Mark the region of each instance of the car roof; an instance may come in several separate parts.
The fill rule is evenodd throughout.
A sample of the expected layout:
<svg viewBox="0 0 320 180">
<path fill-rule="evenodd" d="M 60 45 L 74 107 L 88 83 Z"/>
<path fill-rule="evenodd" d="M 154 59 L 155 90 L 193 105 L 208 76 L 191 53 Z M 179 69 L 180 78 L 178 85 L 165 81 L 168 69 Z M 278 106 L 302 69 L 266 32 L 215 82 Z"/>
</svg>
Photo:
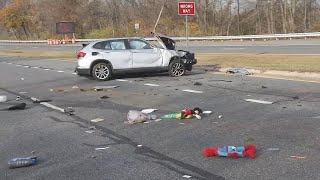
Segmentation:
<svg viewBox="0 0 320 180">
<path fill-rule="evenodd" d="M 136 39 L 145 39 L 141 37 L 127 37 L 125 38 L 110 38 L 97 40 L 92 42 L 93 43 L 95 43 L 105 41 L 119 40 L 123 40 Z"/>
</svg>

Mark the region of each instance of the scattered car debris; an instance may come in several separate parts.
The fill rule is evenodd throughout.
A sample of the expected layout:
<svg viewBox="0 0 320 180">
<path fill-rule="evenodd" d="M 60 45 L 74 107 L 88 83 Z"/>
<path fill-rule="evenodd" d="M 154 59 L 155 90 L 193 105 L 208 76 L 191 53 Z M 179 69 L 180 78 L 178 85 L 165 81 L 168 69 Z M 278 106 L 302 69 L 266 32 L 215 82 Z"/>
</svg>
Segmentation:
<svg viewBox="0 0 320 180">
<path fill-rule="evenodd" d="M 261 88 L 268 88 L 265 86 L 261 86 Z"/>
<path fill-rule="evenodd" d="M 145 124 L 149 124 L 149 122 L 147 120 L 146 122 L 142 122 Z"/>
<path fill-rule="evenodd" d="M 84 132 L 91 134 L 95 132 L 94 130 L 88 130 Z"/>
<path fill-rule="evenodd" d="M 198 118 L 196 119 L 201 119 L 201 118 L 200 114 L 203 113 L 202 109 L 201 109 L 198 107 L 194 108 L 193 110 L 187 109 L 182 110 L 181 112 L 168 114 L 161 117 L 163 119 L 190 119 L 194 117 Z"/>
<path fill-rule="evenodd" d="M 121 87 L 117 85 L 115 86 L 96 86 L 93 88 L 97 91 L 103 91 L 105 89 L 111 89 Z"/>
<path fill-rule="evenodd" d="M 137 147 L 142 147 L 144 145 L 137 145 Z"/>
<path fill-rule="evenodd" d="M 95 148 L 95 150 L 105 150 L 110 148 L 108 147 L 104 147 L 100 148 Z"/>
<path fill-rule="evenodd" d="M 78 89 L 80 87 L 76 86 L 71 87 L 74 89 Z"/>
<path fill-rule="evenodd" d="M 7 96 L 3 95 L 1 95 L 0 98 L 0 102 L 6 102 L 7 100 Z"/>
<path fill-rule="evenodd" d="M 233 68 L 235 69 L 230 69 L 226 71 L 226 73 L 230 73 L 231 74 L 244 76 L 245 75 L 251 75 L 254 73 L 250 73 L 248 70 L 239 68 Z"/>
<path fill-rule="evenodd" d="M 16 99 L 16 101 L 20 101 L 21 97 L 19 96 L 17 96 Z"/>
<path fill-rule="evenodd" d="M 219 115 L 218 117 L 220 120 L 223 116 L 224 115 Z"/>
<path fill-rule="evenodd" d="M 212 156 L 226 157 L 235 158 L 235 159 L 239 157 L 249 157 L 252 159 L 256 158 L 255 157 L 256 149 L 255 145 L 249 144 L 245 146 L 235 147 L 237 146 L 226 146 L 211 148 L 205 148 L 203 151 L 203 155 L 206 157 L 214 157 Z"/>
<path fill-rule="evenodd" d="M 157 116 L 155 115 L 149 115 L 148 118 L 148 120 L 156 120 L 157 118 Z"/>
<path fill-rule="evenodd" d="M 197 82 L 193 84 L 196 86 L 201 86 L 203 84 L 199 82 Z"/>
<path fill-rule="evenodd" d="M 107 99 L 111 97 L 105 95 L 105 96 L 100 97 L 100 99 Z"/>
<path fill-rule="evenodd" d="M 295 96 L 291 98 L 295 99 L 299 99 L 299 97 L 297 96 Z"/>
<path fill-rule="evenodd" d="M 27 157 L 15 158 L 8 161 L 9 168 L 11 169 L 24 167 L 31 166 L 35 165 L 37 162 L 37 157 L 35 156 L 30 156 L 32 157 Z"/>
<path fill-rule="evenodd" d="M 92 119 L 91 122 L 100 122 L 105 120 L 101 118 L 95 118 L 97 119 Z"/>
<path fill-rule="evenodd" d="M 143 113 L 148 114 L 158 110 L 159 109 L 145 109 L 140 112 Z"/>
<path fill-rule="evenodd" d="M 22 78 L 20 79 L 23 81 L 26 79 Z"/>
<path fill-rule="evenodd" d="M 47 99 L 41 100 L 34 97 L 29 98 L 34 102 L 32 103 L 38 103 L 47 102 L 51 102 L 52 100 Z"/>
<path fill-rule="evenodd" d="M 185 178 L 189 178 L 188 179 L 192 177 L 193 176 L 188 175 L 184 175 L 181 177 Z"/>
<path fill-rule="evenodd" d="M 307 157 L 301 156 L 290 156 L 290 158 L 301 159 L 305 159 Z"/>
<path fill-rule="evenodd" d="M 300 104 L 296 105 L 299 106 L 303 106 Z"/>
<path fill-rule="evenodd" d="M 64 109 L 64 112 L 68 114 L 69 115 L 74 115 L 74 111 L 75 112 L 72 107 L 66 107 L 68 108 Z"/>
<path fill-rule="evenodd" d="M 27 94 L 27 92 L 19 92 L 19 94 Z"/>
<path fill-rule="evenodd" d="M 271 151 L 279 151 L 281 149 L 277 148 L 269 148 L 266 150 Z"/>
<path fill-rule="evenodd" d="M 211 114 L 213 112 L 211 111 L 203 111 L 203 114 Z"/>
<path fill-rule="evenodd" d="M 49 89 L 50 93 L 51 92 L 55 91 L 53 89 Z"/>
<path fill-rule="evenodd" d="M 128 114 L 127 115 L 128 122 L 125 123 L 131 124 L 142 123 L 147 121 L 148 119 L 148 115 L 139 111 L 133 110 L 129 110 Z"/>
<path fill-rule="evenodd" d="M 153 121 L 158 122 L 162 120 L 163 119 L 157 119 Z"/>
<path fill-rule="evenodd" d="M 17 104 L 8 108 L 8 110 L 24 110 L 26 106 L 26 103 L 20 103 L 18 104 Z"/>
</svg>

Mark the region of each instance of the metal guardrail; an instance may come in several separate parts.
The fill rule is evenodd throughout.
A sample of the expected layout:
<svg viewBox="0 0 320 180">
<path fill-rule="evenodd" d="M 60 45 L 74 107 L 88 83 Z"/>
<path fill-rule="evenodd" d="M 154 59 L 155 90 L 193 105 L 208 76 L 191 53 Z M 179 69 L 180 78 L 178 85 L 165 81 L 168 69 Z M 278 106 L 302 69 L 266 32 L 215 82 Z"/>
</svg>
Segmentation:
<svg viewBox="0 0 320 180">
<path fill-rule="evenodd" d="M 320 37 L 320 32 L 315 32 L 311 33 L 299 33 L 281 34 L 277 34 L 257 35 L 252 35 L 232 36 L 214 36 L 194 37 L 188 37 L 188 40 L 193 41 L 206 41 L 221 40 L 243 40 L 270 39 L 284 39 L 284 38 L 288 39 L 297 38 Z M 26 41 L 12 40 L 0 40 L 0 43 L 26 43 L 24 44 L 33 43 L 46 43 L 49 41 L 45 40 Z M 81 43 L 96 41 L 100 40 L 102 39 L 77 39 L 76 42 Z M 178 41 L 185 41 L 187 37 L 171 37 L 173 40 Z M 157 39 L 153 38 L 144 38 L 148 41 L 154 41 Z"/>
</svg>

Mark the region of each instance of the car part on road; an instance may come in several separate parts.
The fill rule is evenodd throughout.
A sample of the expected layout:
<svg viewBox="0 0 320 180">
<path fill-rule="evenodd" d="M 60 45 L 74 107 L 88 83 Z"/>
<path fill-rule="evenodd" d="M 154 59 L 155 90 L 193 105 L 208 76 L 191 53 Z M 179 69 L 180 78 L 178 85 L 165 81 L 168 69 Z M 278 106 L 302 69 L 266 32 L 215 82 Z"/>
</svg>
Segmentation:
<svg viewBox="0 0 320 180">
<path fill-rule="evenodd" d="M 299 97 L 297 96 L 295 96 L 291 98 L 295 99 L 299 99 Z"/>
<path fill-rule="evenodd" d="M 222 157 L 226 157 L 235 158 L 235 159 L 239 157 L 249 157 L 252 159 L 256 158 L 255 157 L 256 149 L 255 145 L 249 144 L 245 146 L 236 147 L 234 146 L 227 146 L 212 148 L 205 148 L 203 151 L 204 156 L 209 157 L 217 156 Z"/>
<path fill-rule="evenodd" d="M 155 111 L 157 111 L 157 109 L 145 109 L 140 112 L 147 114 L 151 113 Z"/>
<path fill-rule="evenodd" d="M 230 69 L 226 71 L 226 73 L 230 73 L 231 74 L 243 76 L 247 75 L 251 75 L 254 73 L 250 73 L 248 70 L 239 68 L 233 68 L 235 69 Z"/>
<path fill-rule="evenodd" d="M 196 86 L 201 86 L 203 84 L 201 83 L 197 82 L 193 84 Z"/>
<path fill-rule="evenodd" d="M 118 85 L 114 86 L 95 86 L 93 89 L 96 91 L 102 91 L 106 89 L 109 89 L 121 87 Z"/>
<path fill-rule="evenodd" d="M 112 70 L 110 65 L 106 63 L 102 62 L 100 63 L 99 63 L 95 65 L 94 66 L 91 73 L 93 77 L 97 80 L 104 81 L 111 79 L 112 75 Z"/>
<path fill-rule="evenodd" d="M 73 107 L 66 107 L 68 108 L 64 109 L 64 112 L 68 114 L 69 115 L 74 115 L 74 111 L 75 113 L 74 109 L 71 108 Z"/>
<path fill-rule="evenodd" d="M 92 119 L 91 122 L 100 122 L 105 120 L 101 118 L 95 118 L 97 119 Z"/>
<path fill-rule="evenodd" d="M 17 96 L 16 99 L 16 101 L 20 101 L 21 97 L 19 96 Z"/>
<path fill-rule="evenodd" d="M 178 59 L 176 59 L 172 61 L 169 65 L 169 72 L 170 76 L 177 77 L 181 76 L 185 74 L 186 69 L 185 65 L 182 60 Z"/>
<path fill-rule="evenodd" d="M 7 96 L 3 95 L 1 95 L 0 98 L 0 102 L 6 102 L 7 100 Z"/>
<path fill-rule="evenodd" d="M 104 96 L 100 97 L 100 99 L 107 99 L 111 97 L 108 96 Z"/>
<path fill-rule="evenodd" d="M 25 157 L 19 158 L 15 158 L 9 161 L 8 162 L 9 168 L 11 169 L 25 167 L 32 166 L 36 164 L 37 162 L 37 157 L 35 156 L 31 156 L 33 157 Z"/>
<path fill-rule="evenodd" d="M 17 104 L 8 108 L 8 110 L 24 110 L 26 106 L 26 103 L 20 103 L 18 104 Z"/>
<path fill-rule="evenodd" d="M 95 150 L 105 150 L 110 148 L 108 147 L 104 147 L 100 148 L 95 148 Z"/>
</svg>

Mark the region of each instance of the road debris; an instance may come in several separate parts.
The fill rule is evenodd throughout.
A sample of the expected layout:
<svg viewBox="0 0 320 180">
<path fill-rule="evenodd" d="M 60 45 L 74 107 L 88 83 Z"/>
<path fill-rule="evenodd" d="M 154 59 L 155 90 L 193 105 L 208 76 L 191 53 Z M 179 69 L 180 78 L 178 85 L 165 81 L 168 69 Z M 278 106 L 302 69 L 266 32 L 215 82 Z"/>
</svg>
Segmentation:
<svg viewBox="0 0 320 180">
<path fill-rule="evenodd" d="M 20 101 L 21 97 L 19 96 L 17 96 L 16 99 L 16 101 Z"/>
<path fill-rule="evenodd" d="M 203 111 L 203 114 L 211 114 L 213 112 L 211 111 Z"/>
<path fill-rule="evenodd" d="M 162 120 L 163 119 L 157 119 L 153 121 L 158 122 Z"/>
<path fill-rule="evenodd" d="M 140 112 L 143 113 L 148 114 L 158 110 L 159 109 L 145 109 Z"/>
<path fill-rule="evenodd" d="M 74 111 L 75 112 L 73 108 L 71 107 L 66 107 L 68 108 L 64 109 L 64 112 L 68 114 L 69 115 L 74 115 Z"/>
<path fill-rule="evenodd" d="M 181 177 L 185 178 L 189 178 L 188 179 L 192 177 L 193 176 L 188 175 L 184 175 Z"/>
<path fill-rule="evenodd" d="M 52 100 L 47 99 L 41 100 L 34 97 L 29 98 L 34 102 L 32 103 L 40 103 L 47 102 L 51 102 Z"/>
<path fill-rule="evenodd" d="M 107 99 L 111 97 L 105 95 L 105 96 L 100 97 L 100 99 Z"/>
<path fill-rule="evenodd" d="M 17 104 L 8 108 L 8 110 L 24 110 L 26 106 L 26 103 L 20 103 L 18 104 Z"/>
<path fill-rule="evenodd" d="M 213 148 L 205 148 L 203 151 L 203 155 L 206 157 L 214 157 L 212 156 L 226 157 L 235 158 L 235 159 L 239 157 L 249 157 L 252 159 L 256 158 L 255 157 L 256 149 L 255 145 L 249 144 L 245 146 L 235 147 L 237 146 L 221 146 Z"/>
<path fill-rule="evenodd" d="M 295 96 L 291 98 L 295 99 L 299 99 L 299 97 L 297 96 Z"/>
<path fill-rule="evenodd" d="M 218 117 L 220 120 L 223 116 L 224 115 L 219 115 Z"/>
<path fill-rule="evenodd" d="M 201 86 L 203 84 L 199 82 L 197 82 L 193 84 L 196 86 Z"/>
<path fill-rule="evenodd" d="M 230 69 L 226 71 L 226 73 L 230 73 L 231 74 L 243 76 L 247 75 L 251 75 L 254 73 L 250 73 L 248 70 L 239 68 L 233 68 L 235 69 Z"/>
<path fill-rule="evenodd" d="M 84 132 L 91 134 L 95 132 L 94 130 L 88 130 Z"/>
<path fill-rule="evenodd" d="M 137 145 L 137 147 L 142 147 L 144 145 Z"/>
<path fill-rule="evenodd" d="M 87 128 L 90 130 L 96 130 L 96 127 L 95 126 L 91 126 Z"/>
<path fill-rule="evenodd" d="M 50 93 L 51 92 L 55 91 L 53 89 L 49 89 Z"/>
<path fill-rule="evenodd" d="M 0 98 L 0 102 L 6 102 L 7 100 L 7 96 L 3 95 L 1 95 Z"/>
<path fill-rule="evenodd" d="M 92 119 L 91 122 L 100 122 L 105 120 L 101 118 L 95 118 L 97 119 Z"/>
<path fill-rule="evenodd" d="M 33 156 L 29 157 L 16 158 L 9 160 L 8 163 L 10 169 L 25 167 L 32 166 L 36 164 L 37 162 L 37 158 L 36 156 Z"/>
<path fill-rule="evenodd" d="M 96 91 L 103 91 L 105 89 L 111 89 L 121 87 L 117 85 L 115 86 L 95 86 L 94 89 Z"/>
<path fill-rule="evenodd" d="M 23 81 L 26 79 L 22 78 L 20 79 Z"/>
<path fill-rule="evenodd" d="M 95 150 L 105 150 L 110 148 L 108 147 L 104 147 L 100 148 L 95 148 Z"/>
<path fill-rule="evenodd" d="M 301 159 L 305 159 L 307 157 L 301 156 L 290 156 L 290 158 Z"/>
<path fill-rule="evenodd" d="M 190 119 L 194 117 L 198 118 L 196 119 L 201 119 L 201 118 L 200 114 L 203 113 L 202 109 L 201 109 L 198 107 L 197 107 L 192 110 L 188 109 L 185 109 L 180 112 L 168 114 L 161 117 L 163 119 Z"/>
<path fill-rule="evenodd" d="M 146 122 L 142 122 L 145 124 L 149 124 L 149 122 L 147 120 Z"/>
<path fill-rule="evenodd" d="M 78 89 L 80 87 L 76 86 L 71 87 L 74 89 Z"/>
<path fill-rule="evenodd" d="M 268 88 L 265 86 L 261 86 L 261 88 Z"/>
<path fill-rule="evenodd" d="M 127 117 L 128 121 L 125 123 L 131 124 L 142 123 L 147 121 L 148 119 L 148 115 L 139 111 L 133 110 L 129 110 L 128 115 L 127 113 Z"/>
</svg>

